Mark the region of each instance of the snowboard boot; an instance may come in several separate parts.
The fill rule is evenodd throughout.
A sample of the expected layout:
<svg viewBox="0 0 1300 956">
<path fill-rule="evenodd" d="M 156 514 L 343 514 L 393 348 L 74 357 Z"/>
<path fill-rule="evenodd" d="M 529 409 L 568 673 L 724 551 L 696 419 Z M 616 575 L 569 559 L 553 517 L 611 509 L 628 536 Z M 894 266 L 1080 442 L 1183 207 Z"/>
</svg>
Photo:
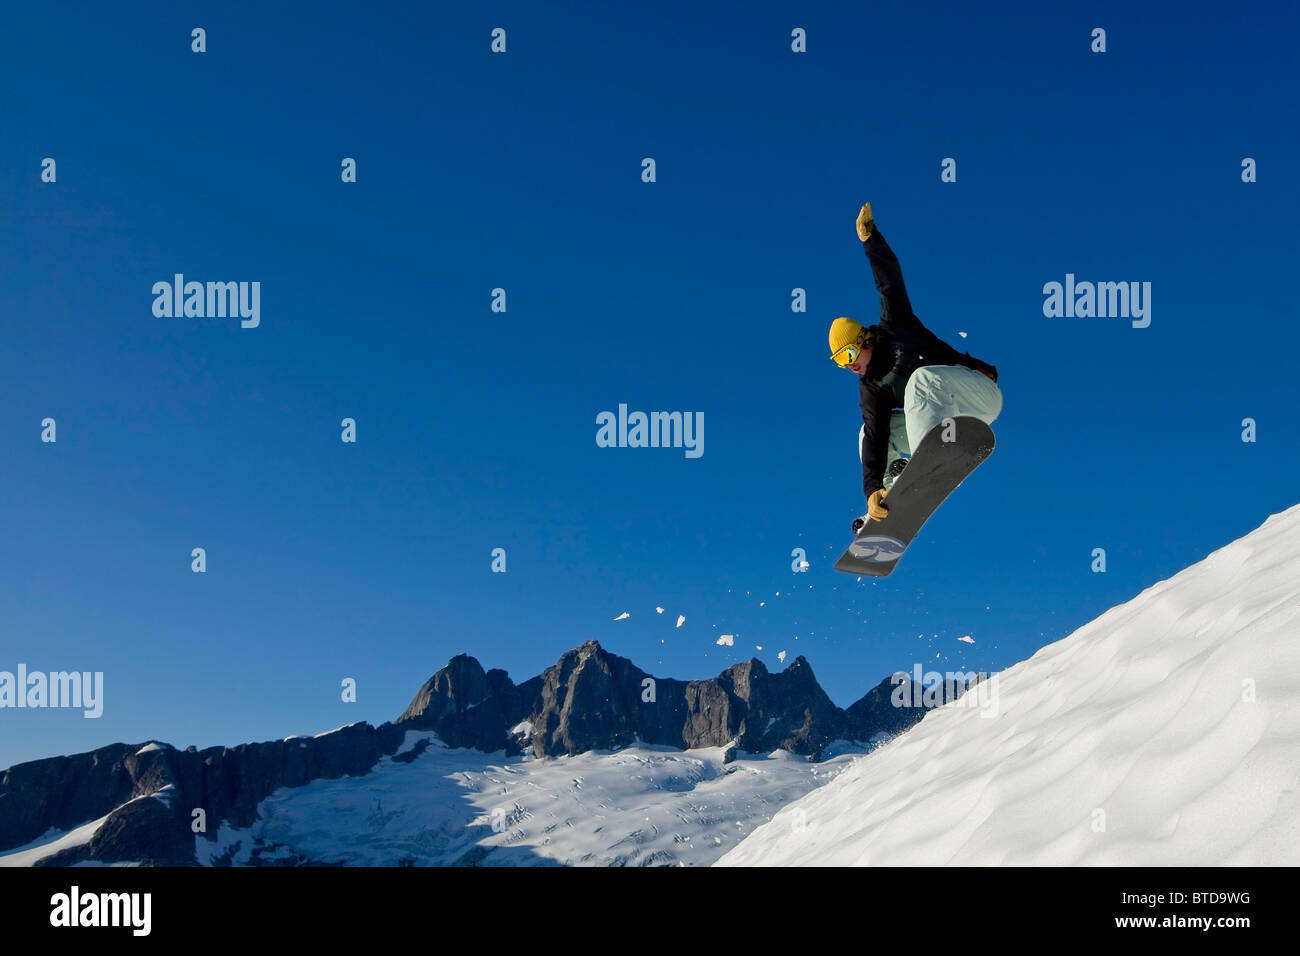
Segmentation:
<svg viewBox="0 0 1300 956">
<path fill-rule="evenodd" d="M 891 488 L 893 483 L 902 472 L 910 459 L 901 457 L 890 463 L 883 478 L 883 482 L 887 490 Z"/>
</svg>

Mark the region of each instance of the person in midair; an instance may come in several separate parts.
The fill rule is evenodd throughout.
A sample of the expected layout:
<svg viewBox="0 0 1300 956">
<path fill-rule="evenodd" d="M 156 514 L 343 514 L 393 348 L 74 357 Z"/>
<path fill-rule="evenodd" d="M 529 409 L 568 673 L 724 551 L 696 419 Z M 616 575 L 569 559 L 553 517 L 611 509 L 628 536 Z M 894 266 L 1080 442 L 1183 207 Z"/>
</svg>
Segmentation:
<svg viewBox="0 0 1300 956">
<path fill-rule="evenodd" d="M 856 230 L 870 264 L 882 306 L 878 323 L 865 327 L 847 316 L 835 319 L 828 334 L 832 361 L 858 375 L 862 424 L 859 435 L 859 453 L 863 471 L 863 491 L 867 498 L 867 514 L 853 520 L 853 532 L 857 535 L 870 520 L 882 520 L 887 514 L 886 494 L 923 437 L 946 418 L 967 415 L 991 424 L 1001 412 L 1003 400 L 996 367 L 957 350 L 928 330 L 913 312 L 897 258 L 875 225 L 870 203 L 864 203 L 856 220 Z"/>
</svg>

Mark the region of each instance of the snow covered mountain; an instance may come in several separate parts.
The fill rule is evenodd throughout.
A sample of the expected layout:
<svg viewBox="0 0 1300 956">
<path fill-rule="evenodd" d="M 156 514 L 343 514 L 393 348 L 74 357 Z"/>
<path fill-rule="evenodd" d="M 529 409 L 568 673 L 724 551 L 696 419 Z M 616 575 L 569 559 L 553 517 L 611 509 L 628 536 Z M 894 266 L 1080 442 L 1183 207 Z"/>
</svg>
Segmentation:
<svg viewBox="0 0 1300 956">
<path fill-rule="evenodd" d="M 753 659 L 700 682 L 656 679 L 590 641 L 562 655 L 557 664 L 521 685 L 461 654 L 424 684 L 397 722 L 374 727 L 362 722 L 312 737 L 182 751 L 165 744 L 114 744 L 88 753 L 28 762 L 0 774 L 0 865 L 207 864 L 290 865 L 586 864 L 711 863 L 746 832 L 848 765 L 847 752 L 862 753 L 922 718 L 926 704 L 919 693 L 907 708 L 891 707 L 889 679 L 843 711 L 825 696 L 803 657 L 775 674 Z"/>
<path fill-rule="evenodd" d="M 718 747 L 684 751 L 644 745 L 549 759 L 447 748 L 433 731 L 407 731 L 397 752 L 379 758 L 364 774 L 317 778 L 303 785 L 278 787 L 258 803 L 254 817 L 220 819 L 210 834 L 189 834 L 167 815 L 174 790 L 137 797 L 116 810 L 68 832 L 54 830 L 0 855 L 0 865 L 122 865 L 159 861 L 158 847 L 142 841 L 149 829 L 133 826 L 132 813 L 152 827 L 165 825 L 178 833 L 190 863 L 244 866 L 349 865 L 376 866 L 485 865 L 708 865 L 785 805 L 841 772 L 861 747 L 819 762 L 780 750 L 768 756 L 739 755 Z"/>
<path fill-rule="evenodd" d="M 1263 526 L 985 682 L 995 705 L 976 711 L 960 699 L 932 711 L 914 728 L 784 809 L 719 860 L 719 865 L 1298 865 L 1300 859 L 1300 515 L 1300 505 L 1269 519 Z"/>
</svg>

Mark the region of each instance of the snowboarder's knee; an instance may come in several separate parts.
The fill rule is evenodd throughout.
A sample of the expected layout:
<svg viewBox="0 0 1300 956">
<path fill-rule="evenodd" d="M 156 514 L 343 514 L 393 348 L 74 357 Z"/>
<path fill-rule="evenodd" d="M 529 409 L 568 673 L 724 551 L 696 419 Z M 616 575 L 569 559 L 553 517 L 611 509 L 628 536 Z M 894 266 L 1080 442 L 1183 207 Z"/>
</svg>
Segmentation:
<svg viewBox="0 0 1300 956">
<path fill-rule="evenodd" d="M 904 409 L 911 409 L 932 400 L 941 383 L 941 377 L 929 367 L 922 367 L 914 371 L 909 378 L 904 393 Z"/>
<path fill-rule="evenodd" d="M 914 371 L 912 378 L 913 381 L 918 381 L 924 384 L 931 384 L 940 380 L 940 374 L 937 366 L 922 366 Z"/>
</svg>

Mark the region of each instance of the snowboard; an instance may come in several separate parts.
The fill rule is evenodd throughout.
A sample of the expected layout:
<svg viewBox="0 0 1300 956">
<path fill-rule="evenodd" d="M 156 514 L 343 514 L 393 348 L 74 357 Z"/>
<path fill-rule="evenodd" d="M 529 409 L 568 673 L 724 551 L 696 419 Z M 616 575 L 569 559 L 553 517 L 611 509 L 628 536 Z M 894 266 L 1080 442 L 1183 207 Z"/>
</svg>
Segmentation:
<svg viewBox="0 0 1300 956">
<path fill-rule="evenodd" d="M 948 433 L 954 441 L 944 442 L 945 424 L 941 423 L 926 434 L 884 498 L 888 513 L 884 520 L 869 520 L 833 567 L 837 570 L 852 574 L 882 577 L 891 573 L 924 524 L 943 502 L 994 450 L 995 436 L 987 424 L 975 417 L 959 416 L 952 419 L 953 427 Z"/>
</svg>

